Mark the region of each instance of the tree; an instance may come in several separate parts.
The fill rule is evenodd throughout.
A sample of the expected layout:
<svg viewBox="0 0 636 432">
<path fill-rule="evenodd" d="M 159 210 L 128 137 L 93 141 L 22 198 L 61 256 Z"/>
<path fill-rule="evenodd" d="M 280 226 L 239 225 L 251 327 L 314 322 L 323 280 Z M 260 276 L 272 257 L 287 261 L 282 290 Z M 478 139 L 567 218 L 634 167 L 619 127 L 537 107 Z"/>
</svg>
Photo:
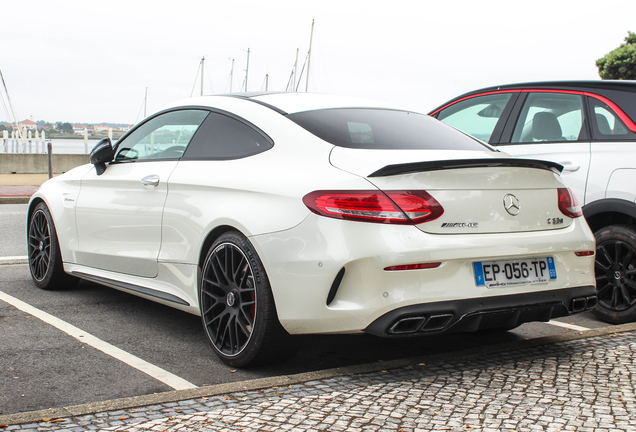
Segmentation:
<svg viewBox="0 0 636 432">
<path fill-rule="evenodd" d="M 73 126 L 69 123 L 67 123 L 57 122 L 55 126 L 56 129 L 63 133 L 73 133 Z"/>
<path fill-rule="evenodd" d="M 605 80 L 609 79 L 626 80 L 636 80 L 636 33 L 628 31 L 628 35 L 625 39 L 625 42 L 615 49 L 596 61 L 596 65 L 598 68 L 601 79 Z"/>
</svg>

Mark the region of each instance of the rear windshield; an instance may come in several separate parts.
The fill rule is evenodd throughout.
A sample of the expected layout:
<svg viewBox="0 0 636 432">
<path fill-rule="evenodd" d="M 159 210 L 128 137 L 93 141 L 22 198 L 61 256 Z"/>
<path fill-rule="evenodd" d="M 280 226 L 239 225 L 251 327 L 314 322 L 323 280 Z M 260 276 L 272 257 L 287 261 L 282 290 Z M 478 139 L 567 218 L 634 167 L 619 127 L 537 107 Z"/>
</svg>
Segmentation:
<svg viewBox="0 0 636 432">
<path fill-rule="evenodd" d="M 287 115 L 287 117 L 316 136 L 332 144 L 342 147 L 364 149 L 442 149 L 465 150 L 483 150 L 491 149 L 476 140 L 426 115 L 404 111 L 377 109 L 347 108 L 345 109 L 327 109 L 301 112 Z"/>
</svg>

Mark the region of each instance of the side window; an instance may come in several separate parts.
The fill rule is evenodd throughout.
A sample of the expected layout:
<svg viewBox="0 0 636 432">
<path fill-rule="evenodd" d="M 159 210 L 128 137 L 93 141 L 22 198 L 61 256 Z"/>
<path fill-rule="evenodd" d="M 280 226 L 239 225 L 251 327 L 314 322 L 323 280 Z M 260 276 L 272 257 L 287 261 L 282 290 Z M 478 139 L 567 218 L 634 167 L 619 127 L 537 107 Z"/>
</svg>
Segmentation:
<svg viewBox="0 0 636 432">
<path fill-rule="evenodd" d="M 604 141 L 627 140 L 632 140 L 636 139 L 636 134 L 630 131 L 609 106 L 597 99 L 590 97 L 588 100 L 590 101 L 592 130 L 594 139 Z"/>
<path fill-rule="evenodd" d="M 197 130 L 209 112 L 202 110 L 180 110 L 162 114 L 153 118 L 140 126 L 118 144 L 117 154 L 115 158 L 116 161 L 136 160 L 148 160 L 180 158 Z"/>
<path fill-rule="evenodd" d="M 513 93 L 502 93 L 490 95 L 480 96 L 458 102 L 443 110 L 438 114 L 437 118 L 441 121 L 488 143 L 496 125 Z"/>
<path fill-rule="evenodd" d="M 184 159 L 197 159 L 220 160 L 238 159 L 250 156 L 266 151 L 273 146 L 273 141 L 263 133 L 258 131 L 253 127 L 229 116 L 212 112 L 203 124 L 184 155 Z"/>
<path fill-rule="evenodd" d="M 587 135 L 584 123 L 583 96 L 572 94 L 545 92 L 536 92 L 528 95 L 516 123 L 511 141 L 511 143 L 557 142 L 585 140 Z"/>
</svg>

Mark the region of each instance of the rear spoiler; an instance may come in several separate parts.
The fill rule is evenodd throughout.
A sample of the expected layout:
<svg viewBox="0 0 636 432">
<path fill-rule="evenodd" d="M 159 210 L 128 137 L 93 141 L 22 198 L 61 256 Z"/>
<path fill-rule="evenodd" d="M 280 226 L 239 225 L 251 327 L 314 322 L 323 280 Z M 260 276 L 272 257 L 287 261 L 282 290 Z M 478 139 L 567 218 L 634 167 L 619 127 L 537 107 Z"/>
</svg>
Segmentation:
<svg viewBox="0 0 636 432">
<path fill-rule="evenodd" d="M 367 177 L 381 177 L 422 172 L 452 169 L 477 168 L 504 167 L 508 167 L 531 168 L 549 170 L 557 174 L 561 173 L 563 166 L 557 163 L 549 161 L 526 159 L 504 158 L 496 158 L 492 159 L 473 159 L 433 161 L 408 163 L 388 165 L 372 173 Z"/>
</svg>

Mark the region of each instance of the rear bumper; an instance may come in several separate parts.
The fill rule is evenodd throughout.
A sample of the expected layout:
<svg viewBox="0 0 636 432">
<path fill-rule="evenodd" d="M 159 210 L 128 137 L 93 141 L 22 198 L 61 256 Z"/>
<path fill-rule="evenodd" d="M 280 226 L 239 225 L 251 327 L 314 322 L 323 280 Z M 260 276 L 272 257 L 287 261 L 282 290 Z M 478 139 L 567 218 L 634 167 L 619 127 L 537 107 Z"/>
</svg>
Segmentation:
<svg viewBox="0 0 636 432">
<path fill-rule="evenodd" d="M 462 331 L 472 332 L 480 330 L 499 328 L 513 328 L 527 322 L 540 321 L 545 322 L 551 319 L 582 312 L 593 308 L 596 303 L 596 291 L 594 286 L 579 287 L 513 295 L 456 300 L 413 305 L 396 309 L 383 315 L 370 324 L 364 331 L 370 334 L 383 337 L 399 337 Z"/>
</svg>

